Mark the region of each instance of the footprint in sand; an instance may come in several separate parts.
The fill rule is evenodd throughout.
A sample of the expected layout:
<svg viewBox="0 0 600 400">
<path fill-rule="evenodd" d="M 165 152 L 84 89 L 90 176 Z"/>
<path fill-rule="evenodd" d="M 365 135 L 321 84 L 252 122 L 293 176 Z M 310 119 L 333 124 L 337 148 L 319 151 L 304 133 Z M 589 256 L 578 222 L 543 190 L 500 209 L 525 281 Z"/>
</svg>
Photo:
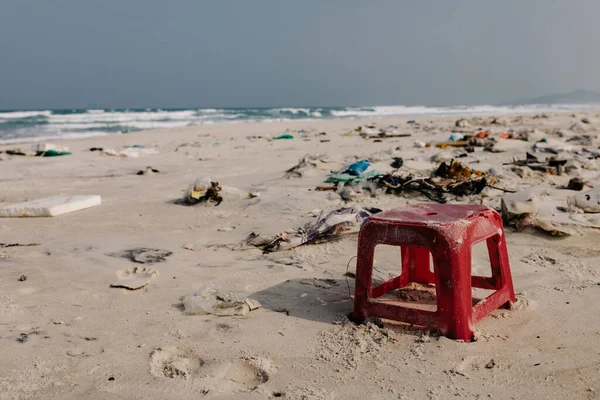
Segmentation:
<svg viewBox="0 0 600 400">
<path fill-rule="evenodd" d="M 270 360 L 262 357 L 247 357 L 235 360 L 207 360 L 200 357 L 195 351 L 183 349 L 176 347 L 168 347 L 155 349 L 151 354 L 150 369 L 151 374 L 157 377 L 164 378 L 192 380 L 204 387 L 235 392 L 253 389 L 269 380 L 269 374 L 274 370 Z"/>
<path fill-rule="evenodd" d="M 153 351 L 151 355 L 150 370 L 151 374 L 158 377 L 163 377 L 175 379 L 186 379 L 198 374 L 204 362 L 196 353 L 191 350 L 185 350 L 174 347 L 163 348 L 159 348 Z"/>
</svg>

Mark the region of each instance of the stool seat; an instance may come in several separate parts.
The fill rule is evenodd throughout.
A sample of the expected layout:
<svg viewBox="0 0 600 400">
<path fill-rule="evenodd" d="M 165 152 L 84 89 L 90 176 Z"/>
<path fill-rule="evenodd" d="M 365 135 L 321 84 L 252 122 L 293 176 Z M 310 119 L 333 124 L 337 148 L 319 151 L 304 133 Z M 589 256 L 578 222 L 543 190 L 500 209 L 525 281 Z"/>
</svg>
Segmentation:
<svg viewBox="0 0 600 400">
<path fill-rule="evenodd" d="M 502 221 L 498 213 L 486 206 L 466 204 L 451 205 L 426 203 L 410 205 L 371 216 L 362 226 L 359 235 L 353 318 L 357 322 L 373 316 L 439 329 L 441 333 L 450 337 L 467 341 L 472 340 L 474 329 L 473 324 L 498 307 L 514 304 L 515 298 Z M 377 300 L 383 295 L 407 285 L 412 282 L 436 285 L 437 311 L 430 311 L 406 307 Z M 374 250 L 378 244 L 397 246 L 401 247 L 401 275 L 372 288 L 372 277 Z M 491 266 L 491 277 L 471 276 L 471 249 L 473 244 L 486 240 Z M 472 287 L 495 290 L 489 297 L 472 306 Z M 433 262 L 433 273 L 431 269 L 430 255 Z"/>
</svg>

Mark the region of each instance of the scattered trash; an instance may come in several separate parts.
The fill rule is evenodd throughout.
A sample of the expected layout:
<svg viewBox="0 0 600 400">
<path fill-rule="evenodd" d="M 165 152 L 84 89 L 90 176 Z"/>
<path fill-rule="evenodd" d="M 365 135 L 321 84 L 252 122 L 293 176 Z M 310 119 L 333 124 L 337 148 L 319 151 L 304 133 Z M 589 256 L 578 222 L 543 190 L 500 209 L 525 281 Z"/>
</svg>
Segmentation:
<svg viewBox="0 0 600 400">
<path fill-rule="evenodd" d="M 470 125 L 470 123 L 465 119 L 460 119 L 455 122 L 455 126 L 461 128 L 469 127 Z"/>
<path fill-rule="evenodd" d="M 273 140 L 291 139 L 294 139 L 294 136 L 286 133 L 273 138 Z"/>
<path fill-rule="evenodd" d="M 20 149 L 7 150 L 5 151 L 7 155 L 20 156 L 27 156 L 48 157 L 63 156 L 72 154 L 67 147 L 55 145 L 48 143 L 43 144 L 33 144 L 31 147 L 31 151 L 24 151 Z"/>
<path fill-rule="evenodd" d="M 518 231 L 530 226 L 540 229 L 554 235 L 572 235 L 580 232 L 582 228 L 593 228 L 600 229 L 600 221 L 596 220 L 586 219 L 582 214 L 560 212 L 556 206 L 554 201 L 549 197 L 550 193 L 550 188 L 546 185 L 541 185 L 523 190 L 519 192 L 505 195 L 502 200 L 501 205 L 502 217 L 506 225 L 514 225 Z M 578 209 L 577 204 L 583 206 L 590 205 L 591 195 L 589 200 L 584 197 L 586 195 L 581 195 L 566 199 L 571 209 Z M 573 198 L 578 198 L 583 196 L 583 204 Z"/>
<path fill-rule="evenodd" d="M 329 161 L 326 155 L 320 154 L 306 154 L 303 158 L 299 160 L 298 164 L 287 170 L 286 169 L 285 177 L 289 179 L 293 177 L 298 178 L 302 177 L 308 170 L 317 168 L 323 163 L 328 163 Z"/>
<path fill-rule="evenodd" d="M 77 196 L 58 196 L 39 199 L 22 203 L 13 204 L 0 209 L 0 217 L 51 217 L 86 209 L 101 204 L 101 197 L 97 195 L 81 195 Z"/>
<path fill-rule="evenodd" d="M 328 176 L 325 181 L 327 183 L 337 183 L 341 182 L 346 183 L 354 183 L 354 184 L 382 175 L 381 171 L 374 170 L 356 176 L 348 174 L 333 173 Z"/>
<path fill-rule="evenodd" d="M 136 173 L 136 175 L 150 175 L 156 173 L 160 173 L 160 171 L 150 166 L 147 166 L 145 170 L 141 170 Z"/>
<path fill-rule="evenodd" d="M 403 166 L 404 162 L 403 158 L 399 157 L 394 157 L 392 163 L 390 163 L 390 166 L 393 168 L 397 170 L 401 168 Z"/>
<path fill-rule="evenodd" d="M 224 293 L 213 284 L 208 284 L 201 288 L 198 292 L 184 295 L 180 299 L 183 313 L 187 315 L 206 315 L 211 314 L 217 316 L 243 316 L 254 310 L 262 307 L 258 301 L 249 298 L 240 300 L 230 293 Z"/>
<path fill-rule="evenodd" d="M 112 149 L 103 149 L 102 154 L 119 157 L 136 158 L 143 155 L 151 155 L 158 154 L 158 150 L 154 148 L 136 147 L 123 147 L 125 148 L 119 151 Z"/>
<path fill-rule="evenodd" d="M 497 178 L 487 173 L 470 169 L 459 162 L 452 160 L 449 164 L 442 162 L 432 176 L 416 178 L 410 174 L 403 176 L 392 174 L 384 174 L 367 179 L 375 183 L 386 191 L 394 194 L 398 194 L 408 191 L 416 191 L 422 194 L 431 200 L 441 203 L 447 203 L 446 194 L 452 194 L 458 196 L 462 196 L 478 194 L 486 187 L 493 185 L 497 182 Z"/>
<path fill-rule="evenodd" d="M 501 209 L 503 220 L 506 225 L 515 225 L 519 231 L 529 224 L 542 212 L 542 215 L 549 216 L 553 215 L 555 208 L 553 201 L 543 201 L 542 196 L 550 194 L 549 186 L 541 185 L 514 193 L 506 194 L 501 201 Z"/>
<path fill-rule="evenodd" d="M 49 157 L 69 155 L 71 154 L 68 147 L 62 146 L 57 145 L 49 143 L 42 144 L 32 144 L 32 151 L 35 156 Z"/>
<path fill-rule="evenodd" d="M 376 141 L 381 141 L 381 139 L 410 137 L 413 134 L 409 133 L 392 133 L 380 132 L 376 134 L 373 134 L 361 133 L 360 136 L 366 139 L 376 139 Z"/>
<path fill-rule="evenodd" d="M 7 155 L 8 155 L 26 156 L 30 154 L 27 154 L 19 150 L 7 150 L 5 151 Z M 33 155 L 32 153 L 31 155 Z"/>
<path fill-rule="evenodd" d="M 558 159 L 554 157 L 551 157 L 544 161 L 541 161 L 535 156 L 530 153 L 526 153 L 526 158 L 523 160 L 515 159 L 511 162 L 503 164 L 506 165 L 511 165 L 518 166 L 527 167 L 532 170 L 536 171 L 540 171 L 548 174 L 555 175 L 561 175 L 564 171 L 564 166 L 568 160 L 564 159 Z"/>
<path fill-rule="evenodd" d="M 567 189 L 576 191 L 580 191 L 584 189 L 585 183 L 581 178 L 571 178 L 568 183 L 567 188 Z"/>
<path fill-rule="evenodd" d="M 136 290 L 146 286 L 158 275 L 157 271 L 151 268 L 141 267 L 133 267 L 135 268 L 122 269 L 117 271 L 118 280 L 111 284 L 111 287 L 118 288 L 123 288 L 131 290 Z"/>
<path fill-rule="evenodd" d="M 375 208 L 348 207 L 335 210 L 328 213 L 321 212 L 314 221 L 310 221 L 302 227 L 296 228 L 291 234 L 281 233 L 273 238 L 262 236 L 253 232 L 249 235 L 244 244 L 261 248 L 265 252 L 270 252 L 286 250 L 299 246 L 307 244 L 315 244 L 339 240 L 350 235 L 358 233 L 360 227 L 365 220 L 371 215 L 381 212 L 382 210 Z"/>
<path fill-rule="evenodd" d="M 371 164 L 368 160 L 363 160 L 353 163 L 343 170 L 342 173 L 346 173 L 354 176 L 358 176 L 368 169 Z"/>
<path fill-rule="evenodd" d="M 554 140 L 542 139 L 534 144 L 532 148 L 534 152 L 541 152 L 546 153 L 559 154 L 567 152 L 571 152 L 574 150 L 572 146 L 566 144 L 560 141 Z"/>
<path fill-rule="evenodd" d="M 67 155 L 71 155 L 73 153 L 66 151 L 60 151 L 52 150 L 48 150 L 43 152 L 42 151 L 39 155 L 38 153 L 37 156 L 48 157 L 63 156 Z"/>
<path fill-rule="evenodd" d="M 596 190 L 589 191 L 583 194 L 574 196 L 567 197 L 567 202 L 568 206 L 582 211 L 588 213 L 600 213 L 600 191 L 596 189 Z"/>
<path fill-rule="evenodd" d="M 469 146 L 469 142 L 465 140 L 459 140 L 461 141 L 456 140 L 458 141 L 439 142 L 434 145 L 438 148 L 439 148 L 443 149 L 447 147 L 465 147 Z M 428 147 L 430 146 L 425 146 Z"/>
<path fill-rule="evenodd" d="M 192 184 L 188 188 L 182 200 L 183 203 L 190 205 L 194 205 L 203 202 L 217 206 L 223 201 L 223 196 L 219 193 L 222 189 L 218 182 L 212 182 L 209 176 L 202 179 L 198 179 Z"/>
<path fill-rule="evenodd" d="M 167 257 L 171 256 L 173 253 L 167 250 L 156 249 L 141 247 L 142 248 L 137 248 L 125 250 L 121 252 L 108 254 L 109 256 L 114 257 L 124 258 L 129 260 L 132 262 L 142 264 L 153 264 L 165 261 Z"/>
<path fill-rule="evenodd" d="M 26 244 L 16 243 L 0 243 L 0 248 L 17 247 L 25 247 L 36 246 L 40 246 L 40 244 L 38 243 L 30 243 Z"/>
</svg>

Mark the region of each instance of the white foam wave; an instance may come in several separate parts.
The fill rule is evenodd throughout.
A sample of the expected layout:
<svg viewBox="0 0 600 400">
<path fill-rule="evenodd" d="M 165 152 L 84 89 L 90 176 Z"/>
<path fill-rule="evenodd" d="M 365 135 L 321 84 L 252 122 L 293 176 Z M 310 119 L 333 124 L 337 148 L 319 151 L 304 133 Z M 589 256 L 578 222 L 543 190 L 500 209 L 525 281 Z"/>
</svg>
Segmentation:
<svg viewBox="0 0 600 400">
<path fill-rule="evenodd" d="M 49 123 L 55 123 L 86 122 L 90 121 L 116 123 L 132 121 L 174 120 L 175 119 L 183 120 L 192 119 L 196 113 L 194 110 L 186 110 L 184 111 L 167 111 L 145 112 L 107 112 L 96 114 L 81 113 L 81 114 L 54 114 L 49 116 Z"/>
<path fill-rule="evenodd" d="M 73 132 L 65 133 L 60 135 L 52 134 L 48 134 L 37 136 L 28 136 L 6 139 L 0 139 L 0 144 L 30 143 L 33 142 L 53 140 L 62 139 L 77 139 L 82 138 L 102 136 L 107 136 L 115 133 L 113 132 L 93 131 L 91 132 Z"/>
<path fill-rule="evenodd" d="M 302 113 L 306 115 L 310 115 L 310 111 L 312 111 L 308 108 L 274 108 L 267 111 L 271 114 L 277 115 L 285 112 L 290 113 L 294 115 L 298 115 L 298 114 Z"/>
<path fill-rule="evenodd" d="M 52 111 L 48 110 L 43 111 L 16 111 L 4 112 L 0 112 L 0 119 L 6 119 L 4 120 L 13 119 L 19 119 L 40 116 L 46 116 L 46 117 L 51 115 Z"/>
</svg>

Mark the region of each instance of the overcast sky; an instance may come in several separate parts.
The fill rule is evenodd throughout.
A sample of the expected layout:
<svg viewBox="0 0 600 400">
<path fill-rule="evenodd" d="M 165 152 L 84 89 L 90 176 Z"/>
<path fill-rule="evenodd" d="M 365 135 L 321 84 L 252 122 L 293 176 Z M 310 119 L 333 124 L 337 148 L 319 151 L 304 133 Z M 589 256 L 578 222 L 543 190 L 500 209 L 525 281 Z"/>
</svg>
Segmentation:
<svg viewBox="0 0 600 400">
<path fill-rule="evenodd" d="M 600 55 L 598 51 L 600 0 L 361 0 L 241 0 L 237 1 L 157 0 L 0 0 L 0 109 L 37 108 L 259 106 L 423 105 L 489 104 L 580 88 L 600 89 Z"/>
</svg>

